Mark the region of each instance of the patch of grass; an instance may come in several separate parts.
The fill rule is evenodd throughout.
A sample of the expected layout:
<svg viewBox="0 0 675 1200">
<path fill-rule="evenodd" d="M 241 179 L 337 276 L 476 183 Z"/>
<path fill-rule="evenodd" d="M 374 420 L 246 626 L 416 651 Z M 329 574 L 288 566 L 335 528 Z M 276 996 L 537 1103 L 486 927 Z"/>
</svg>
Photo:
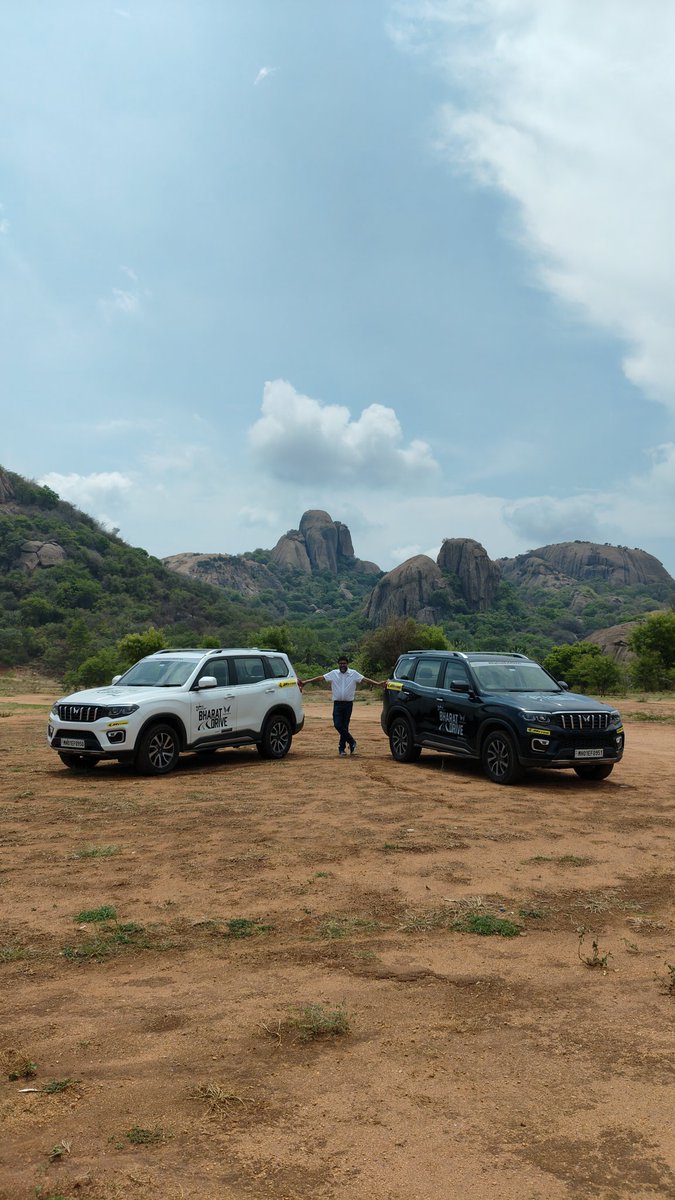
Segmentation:
<svg viewBox="0 0 675 1200">
<path fill-rule="evenodd" d="M 254 920 L 242 918 L 234 918 L 225 922 L 225 927 L 224 936 L 234 938 L 245 938 L 263 934 L 270 931 L 273 927 L 270 925 L 260 923 Z"/>
<path fill-rule="evenodd" d="M 42 1086 L 42 1092 L 49 1094 L 57 1094 L 65 1091 L 81 1081 L 69 1077 L 61 1080 L 52 1080 Z"/>
<path fill-rule="evenodd" d="M 520 907 L 517 914 L 522 918 L 539 919 L 544 918 L 546 914 L 545 910 L 525 907 Z"/>
<path fill-rule="evenodd" d="M 539 855 L 535 856 L 525 861 L 531 863 L 553 863 L 560 866 L 580 867 L 590 865 L 593 861 L 591 857 L 569 854 L 554 856 Z"/>
<path fill-rule="evenodd" d="M 588 930 L 585 926 L 581 926 L 577 931 L 579 940 L 578 943 L 578 956 L 583 965 L 591 969 L 595 969 L 599 968 L 606 972 L 608 968 L 609 958 L 613 957 L 610 950 L 601 955 L 598 942 L 594 937 L 591 946 L 591 955 L 582 954 L 582 950 L 584 943 L 586 934 L 593 931 Z"/>
<path fill-rule="evenodd" d="M 505 918 L 500 918 L 488 913 L 482 914 L 475 913 L 466 915 L 459 920 L 454 922 L 452 928 L 459 932 L 473 933 L 482 936 L 490 936 L 513 937 L 518 936 L 522 931 L 522 926 Z"/>
<path fill-rule="evenodd" d="M 155 935 L 146 931 L 144 926 L 134 922 L 128 922 L 101 926 L 93 937 L 76 946 L 66 945 L 61 952 L 68 961 L 99 961 L 117 954 L 125 950 L 146 949 L 161 951 L 175 948 L 176 943 L 169 941 L 162 941 Z"/>
<path fill-rule="evenodd" d="M 34 1078 L 36 1076 L 38 1068 L 36 1063 L 25 1059 L 23 1062 L 17 1063 L 12 1071 L 8 1075 L 8 1079 L 11 1081 Z"/>
<path fill-rule="evenodd" d="M 115 845 L 111 846 L 95 846 L 82 848 L 74 851 L 71 857 L 75 859 L 106 858 L 120 854 L 120 847 Z"/>
<path fill-rule="evenodd" d="M 251 1101 L 238 1095 L 232 1091 L 216 1083 L 200 1084 L 194 1089 L 193 1096 L 206 1104 L 210 1113 L 215 1114 L 222 1114 L 231 1110 L 238 1106 L 245 1106 Z"/>
<path fill-rule="evenodd" d="M 0 963 L 19 961 L 23 960 L 27 955 L 26 949 L 22 947 L 0 947 Z"/>
<path fill-rule="evenodd" d="M 65 1140 L 63 1140 L 52 1147 L 48 1154 L 49 1160 L 51 1162 L 60 1162 L 65 1156 L 71 1152 L 71 1147 L 72 1143 Z"/>
<path fill-rule="evenodd" d="M 159 1127 L 152 1129 L 135 1126 L 125 1133 L 127 1140 L 133 1145 L 154 1145 L 163 1142 L 166 1138 L 166 1134 L 163 1128 Z"/>
<path fill-rule="evenodd" d="M 340 918 L 328 918 L 321 923 L 318 930 L 319 936 L 326 939 L 335 939 L 356 934 L 378 932 L 385 928 L 383 924 L 375 920 L 358 917 L 342 917 Z"/>
<path fill-rule="evenodd" d="M 395 842 L 385 842 L 383 846 L 384 853 L 399 852 L 403 851 L 408 848 L 399 843 Z"/>
<path fill-rule="evenodd" d="M 675 716 L 667 714 L 658 714 L 642 712 L 625 713 L 625 718 L 638 721 L 671 724 L 675 724 Z"/>
<path fill-rule="evenodd" d="M 333 872 L 329 871 L 316 871 L 312 877 L 314 879 L 318 879 L 333 878 Z"/>
<path fill-rule="evenodd" d="M 306 1042 L 317 1039 L 337 1037 L 347 1035 L 350 1031 L 350 1022 L 345 1008 L 341 1005 L 334 1009 L 329 1009 L 319 1003 L 309 1003 L 297 1008 L 288 1019 L 288 1025 L 297 1032 L 299 1040 Z"/>
<path fill-rule="evenodd" d="M 117 914 L 115 908 L 109 905 L 103 905 L 96 909 L 84 910 L 80 912 L 73 918 L 76 923 L 99 923 L 111 920 L 116 920 Z"/>
</svg>

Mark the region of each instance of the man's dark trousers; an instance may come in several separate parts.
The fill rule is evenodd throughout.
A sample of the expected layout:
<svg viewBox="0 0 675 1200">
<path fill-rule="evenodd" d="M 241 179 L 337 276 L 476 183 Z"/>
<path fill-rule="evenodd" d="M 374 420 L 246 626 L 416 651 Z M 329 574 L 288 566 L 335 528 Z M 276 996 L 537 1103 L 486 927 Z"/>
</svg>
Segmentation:
<svg viewBox="0 0 675 1200">
<path fill-rule="evenodd" d="M 353 701 L 334 701 L 333 706 L 333 723 L 340 736 L 339 745 L 339 751 L 344 752 L 348 744 L 352 750 L 355 745 L 355 740 L 351 735 L 349 731 L 349 725 L 353 707 Z"/>
</svg>

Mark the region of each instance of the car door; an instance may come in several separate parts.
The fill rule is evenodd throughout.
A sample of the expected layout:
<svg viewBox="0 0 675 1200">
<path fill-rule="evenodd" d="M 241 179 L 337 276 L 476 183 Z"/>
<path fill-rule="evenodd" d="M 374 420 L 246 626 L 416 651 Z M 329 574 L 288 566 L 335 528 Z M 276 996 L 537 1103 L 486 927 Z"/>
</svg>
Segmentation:
<svg viewBox="0 0 675 1200">
<path fill-rule="evenodd" d="M 197 680 L 192 688 L 190 743 L 199 745 L 220 744 L 226 741 L 237 731 L 237 701 L 236 692 L 231 682 L 232 672 L 228 659 L 218 658 L 207 662 L 201 669 Z M 208 676 L 215 677 L 217 684 L 215 688 L 199 688 L 199 680 Z"/>
<path fill-rule="evenodd" d="M 448 660 L 441 686 L 437 691 L 437 705 L 436 712 L 439 735 L 451 750 L 457 753 L 469 753 L 475 742 L 478 723 L 478 707 L 475 699 L 469 698 L 473 691 L 473 686 L 466 667 L 461 660 Z"/>
<path fill-rule="evenodd" d="M 440 735 L 439 731 L 438 708 L 439 683 L 443 676 L 444 660 L 439 657 L 420 657 L 416 664 L 410 685 L 404 685 L 404 690 L 409 692 L 408 711 L 413 721 L 418 738 L 423 741 L 438 739 Z"/>
<path fill-rule="evenodd" d="M 277 683 L 267 676 L 262 656 L 255 655 L 235 656 L 231 659 L 234 670 L 234 688 L 236 695 L 237 717 L 237 730 L 240 736 L 259 734 L 267 712 L 278 689 Z"/>
</svg>

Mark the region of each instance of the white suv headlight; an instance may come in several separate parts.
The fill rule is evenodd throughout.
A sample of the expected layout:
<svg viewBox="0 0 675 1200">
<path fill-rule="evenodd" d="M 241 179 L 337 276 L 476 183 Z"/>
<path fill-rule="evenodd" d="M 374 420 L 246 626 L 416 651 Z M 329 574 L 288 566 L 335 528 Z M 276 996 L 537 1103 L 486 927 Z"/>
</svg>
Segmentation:
<svg viewBox="0 0 675 1200">
<path fill-rule="evenodd" d="M 139 709 L 137 704 L 132 704 L 130 705 L 120 705 L 107 707 L 107 716 L 113 718 L 125 717 L 130 715 Z"/>
</svg>

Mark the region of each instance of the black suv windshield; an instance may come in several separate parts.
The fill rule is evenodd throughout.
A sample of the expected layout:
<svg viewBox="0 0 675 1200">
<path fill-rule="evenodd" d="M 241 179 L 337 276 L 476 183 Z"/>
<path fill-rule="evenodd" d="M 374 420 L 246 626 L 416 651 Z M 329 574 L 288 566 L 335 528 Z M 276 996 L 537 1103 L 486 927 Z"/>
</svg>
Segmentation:
<svg viewBox="0 0 675 1200">
<path fill-rule="evenodd" d="M 116 686 L 147 687 L 178 687 L 184 685 L 194 670 L 196 665 L 195 660 L 182 660 L 172 659 L 160 660 L 154 659 L 150 661 L 142 660 L 136 664 L 119 679 Z"/>
<path fill-rule="evenodd" d="M 538 692 L 560 693 L 561 689 L 542 667 L 535 663 L 526 661 L 509 663 L 497 662 L 477 662 L 473 661 L 471 667 L 477 678 L 482 691 L 507 692 Z"/>
</svg>

